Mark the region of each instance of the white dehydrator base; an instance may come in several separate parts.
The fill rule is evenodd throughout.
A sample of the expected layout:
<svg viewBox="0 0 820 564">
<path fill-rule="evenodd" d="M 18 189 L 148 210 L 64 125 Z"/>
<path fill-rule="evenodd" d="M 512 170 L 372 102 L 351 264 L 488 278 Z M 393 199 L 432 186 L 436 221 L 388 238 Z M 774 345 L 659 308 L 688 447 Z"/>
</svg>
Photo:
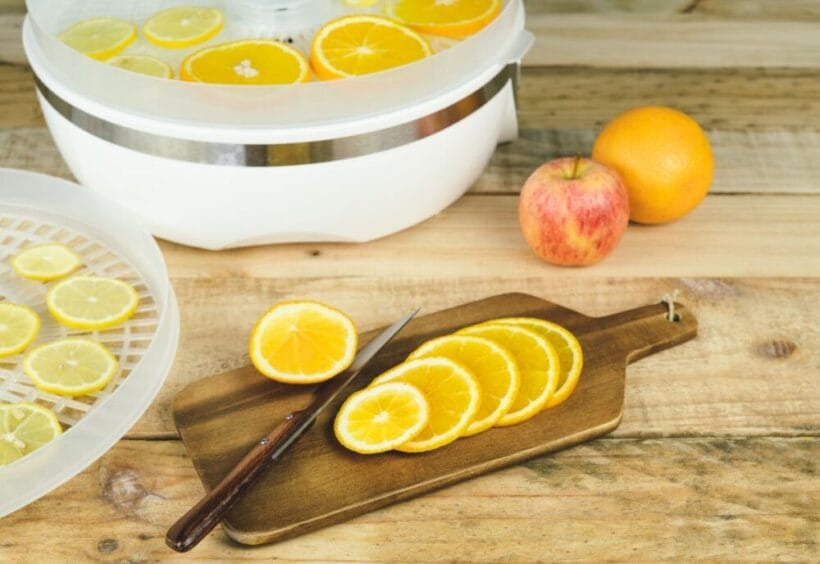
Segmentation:
<svg viewBox="0 0 820 564">
<path fill-rule="evenodd" d="M 158 157 L 128 149 L 97 138 L 68 121 L 38 94 L 43 114 L 58 147 L 77 180 L 130 209 L 154 235 L 174 242 L 213 250 L 259 244 L 319 241 L 363 242 L 397 232 L 433 216 L 459 198 L 480 177 L 498 142 L 517 137 L 513 84 L 509 83 L 480 109 L 442 131 L 400 147 L 355 158 L 305 165 L 261 167 L 245 167 L 201 164 Z"/>
</svg>

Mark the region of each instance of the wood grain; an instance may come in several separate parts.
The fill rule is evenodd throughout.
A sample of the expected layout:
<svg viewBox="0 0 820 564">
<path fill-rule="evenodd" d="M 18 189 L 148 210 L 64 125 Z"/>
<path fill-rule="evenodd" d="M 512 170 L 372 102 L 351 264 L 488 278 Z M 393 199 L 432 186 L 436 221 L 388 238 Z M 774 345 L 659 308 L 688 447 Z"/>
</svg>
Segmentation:
<svg viewBox="0 0 820 564">
<path fill-rule="evenodd" d="M 0 521 L 0 561 L 24 564 L 57 561 L 178 562 L 287 560 L 293 562 L 539 560 L 549 559 L 612 560 L 708 559 L 813 560 L 817 549 L 816 508 L 820 500 L 816 476 L 820 444 L 815 438 L 768 438 L 643 440 L 601 439 L 476 479 L 287 542 L 250 549 L 229 542 L 221 531 L 213 532 L 191 555 L 176 555 L 163 544 L 166 527 L 203 493 L 180 441 L 122 441 L 88 469 L 50 495 Z"/>
<path fill-rule="evenodd" d="M 316 422 L 228 513 L 222 523 L 230 537 L 244 544 L 263 544 L 302 534 L 494 470 L 611 432 L 620 422 L 623 412 L 624 375 L 627 364 L 695 338 L 698 324 L 692 313 L 680 306 L 680 322 L 668 321 L 666 305 L 655 304 L 595 319 L 526 294 L 502 294 L 414 318 L 345 391 L 317 416 Z M 435 451 L 410 455 L 394 452 L 365 457 L 346 450 L 333 438 L 333 421 L 342 401 L 352 392 L 365 387 L 374 377 L 399 363 L 425 341 L 486 320 L 503 317 L 533 317 L 555 321 L 575 333 L 584 352 L 584 368 L 575 391 L 566 402 L 516 426 L 494 429 L 453 443 Z M 205 379 L 182 390 L 174 399 L 174 420 L 194 465 L 209 491 L 218 485 L 252 449 L 260 450 L 259 440 L 289 413 L 307 408 L 315 398 L 313 388 L 275 384 L 259 374 L 251 365 Z M 367 342 L 377 334 L 373 331 L 362 339 Z"/>
<path fill-rule="evenodd" d="M 340 307 L 351 315 L 362 331 L 388 323 L 415 306 L 429 312 L 503 292 L 522 291 L 558 302 L 585 314 L 598 316 L 656 301 L 675 289 L 680 289 L 680 301 L 694 310 L 700 322 L 700 336 L 686 347 L 670 350 L 630 367 L 627 372 L 625 419 L 615 434 L 621 437 L 646 437 L 724 435 L 803 435 L 820 429 L 820 372 L 815 351 L 820 350 L 820 329 L 816 322 L 816 304 L 820 302 L 820 279 L 698 279 L 591 278 L 580 283 L 569 281 L 561 275 L 506 279 L 500 270 L 482 277 L 397 279 L 364 276 L 332 263 L 314 277 L 298 279 L 255 278 L 248 272 L 222 270 L 219 260 L 211 260 L 199 279 L 175 278 L 173 282 L 183 319 L 180 344 L 174 368 L 152 407 L 132 431 L 131 437 L 176 437 L 171 415 L 171 399 L 185 386 L 200 379 L 247 364 L 247 341 L 252 322 L 275 301 L 309 296 Z M 300 260 L 280 261 L 270 254 L 269 261 L 299 269 Z M 306 255 L 303 261 L 323 259 Z"/>
</svg>

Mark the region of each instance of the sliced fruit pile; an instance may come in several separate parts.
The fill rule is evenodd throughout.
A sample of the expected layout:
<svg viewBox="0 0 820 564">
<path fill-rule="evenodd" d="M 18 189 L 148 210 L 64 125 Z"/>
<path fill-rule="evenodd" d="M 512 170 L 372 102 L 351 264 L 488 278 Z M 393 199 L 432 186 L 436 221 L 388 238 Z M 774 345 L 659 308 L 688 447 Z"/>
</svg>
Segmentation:
<svg viewBox="0 0 820 564">
<path fill-rule="evenodd" d="M 65 245 L 52 243 L 27 247 L 14 255 L 10 262 L 13 270 L 20 276 L 29 280 L 52 283 L 46 294 L 46 307 L 53 318 L 66 327 L 76 331 L 97 331 L 117 326 L 133 316 L 139 304 L 138 294 L 131 285 L 118 279 L 85 275 L 69 276 L 81 266 L 82 258 Z M 76 397 L 93 393 L 105 388 L 119 371 L 118 361 L 109 349 L 97 341 L 87 337 L 76 335 L 41 344 L 28 351 L 21 360 L 22 370 L 37 388 L 51 394 Z M 14 461 L 41 446 L 61 433 L 61 428 L 54 413 L 45 407 L 32 403 L 0 404 L 0 466 Z M 42 321 L 36 311 L 25 305 L 0 301 L 0 358 L 13 356 L 25 352 L 38 337 Z"/>
<path fill-rule="evenodd" d="M 334 433 L 343 446 L 358 453 L 370 454 L 395 450 L 406 452 L 425 452 L 447 445 L 460 437 L 474 435 L 495 426 L 506 426 L 521 423 L 566 400 L 574 389 L 582 370 L 583 352 L 576 337 L 562 326 L 538 318 L 503 318 L 464 328 L 454 334 L 427 341 L 409 355 L 408 360 L 374 379 L 368 387 L 351 395 L 340 408 L 334 423 Z M 405 384 L 422 395 L 423 403 L 407 388 L 387 387 L 397 383 Z"/>
<path fill-rule="evenodd" d="M 431 42 L 441 49 L 482 29 L 498 15 L 502 6 L 502 0 L 389 0 L 384 3 L 381 16 L 368 9 L 379 0 L 343 0 L 345 6 L 369 11 L 350 14 L 325 23 L 313 38 L 308 58 L 286 42 L 255 38 L 237 38 L 208 46 L 187 54 L 180 67 L 179 78 L 188 81 L 222 84 L 254 85 L 292 84 L 311 80 L 311 72 L 321 80 L 338 79 L 374 73 L 420 60 L 433 54 Z M 127 70 L 161 78 L 173 78 L 172 66 L 163 60 L 140 53 L 123 54 L 138 38 L 137 26 L 129 21 L 112 17 L 98 17 L 78 22 L 60 34 L 59 38 L 69 46 L 93 58 Z M 180 50 L 202 45 L 221 33 L 225 24 L 223 12 L 215 8 L 198 6 L 175 6 L 152 15 L 141 26 L 142 35 L 149 44 L 162 49 Z"/>
</svg>

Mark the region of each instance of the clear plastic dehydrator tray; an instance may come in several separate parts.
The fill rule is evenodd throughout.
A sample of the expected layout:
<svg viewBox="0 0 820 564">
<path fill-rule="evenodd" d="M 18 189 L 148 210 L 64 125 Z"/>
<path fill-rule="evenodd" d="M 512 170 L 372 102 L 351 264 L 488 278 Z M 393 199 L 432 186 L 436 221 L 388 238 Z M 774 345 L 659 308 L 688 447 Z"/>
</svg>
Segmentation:
<svg viewBox="0 0 820 564">
<path fill-rule="evenodd" d="M 130 220 L 128 212 L 104 200 L 89 190 L 62 180 L 42 175 L 0 168 L 0 300 L 27 305 L 36 311 L 43 323 L 34 346 L 68 336 L 83 334 L 103 343 L 119 360 L 119 372 L 102 391 L 76 398 L 56 395 L 37 390 L 21 368 L 24 353 L 0 359 L 0 403 L 34 402 L 55 412 L 66 432 L 47 445 L 0 469 L 0 517 L 43 495 L 86 467 L 124 435 L 143 413 L 158 392 L 170 368 L 176 347 L 179 328 L 177 307 L 161 254 L 153 239 Z M 66 245 L 80 255 L 83 265 L 79 272 L 121 279 L 136 287 L 140 301 L 136 314 L 129 320 L 108 330 L 88 332 L 67 329 L 53 319 L 45 306 L 45 294 L 50 284 L 23 279 L 10 268 L 9 258 L 20 249 L 47 242 L 58 242 Z"/>
</svg>

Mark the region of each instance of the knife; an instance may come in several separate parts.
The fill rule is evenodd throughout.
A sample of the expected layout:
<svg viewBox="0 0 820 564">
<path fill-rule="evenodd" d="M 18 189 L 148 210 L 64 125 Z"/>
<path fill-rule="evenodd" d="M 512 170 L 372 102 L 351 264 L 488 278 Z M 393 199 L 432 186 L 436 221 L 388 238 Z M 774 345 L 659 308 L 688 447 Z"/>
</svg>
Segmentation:
<svg viewBox="0 0 820 564">
<path fill-rule="evenodd" d="M 275 426 L 269 434 L 260 440 L 230 472 L 201 500 L 171 526 L 166 535 L 166 544 L 175 551 L 184 552 L 194 547 L 215 527 L 238 500 L 260 477 L 311 425 L 321 411 L 335 400 L 340 394 L 359 374 L 368 363 L 420 310 L 415 310 L 384 330 L 359 351 L 350 367 L 341 375 L 331 379 L 318 388 L 314 401 L 306 408 L 289 414 Z"/>
</svg>

